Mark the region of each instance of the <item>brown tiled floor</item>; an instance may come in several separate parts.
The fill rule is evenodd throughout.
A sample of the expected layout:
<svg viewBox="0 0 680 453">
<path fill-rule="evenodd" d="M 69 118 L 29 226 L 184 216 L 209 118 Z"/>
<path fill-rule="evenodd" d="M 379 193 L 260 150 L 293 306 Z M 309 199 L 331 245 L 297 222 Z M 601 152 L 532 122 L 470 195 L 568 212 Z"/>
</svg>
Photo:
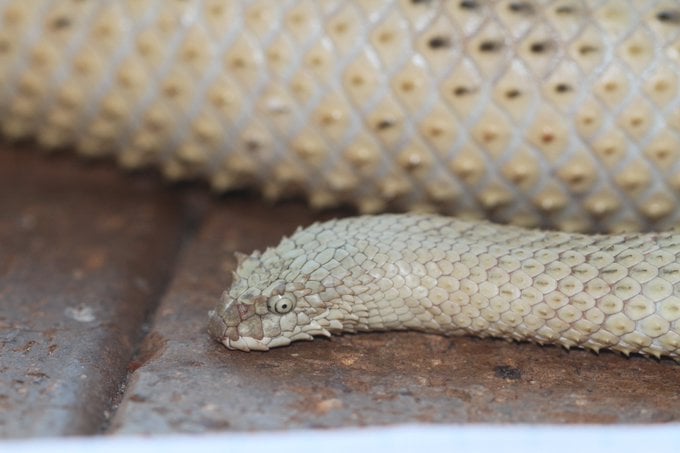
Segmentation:
<svg viewBox="0 0 680 453">
<path fill-rule="evenodd" d="M 403 422 L 660 423 L 680 420 L 680 367 L 672 362 L 618 356 L 469 338 L 450 339 L 413 333 L 355 335 L 303 343 L 265 353 L 231 352 L 210 340 L 205 331 L 207 312 L 228 283 L 235 250 L 246 252 L 274 244 L 298 225 L 339 213 L 314 214 L 301 203 L 267 204 L 252 196 L 213 197 L 201 186 L 169 187 L 152 174 L 127 176 L 108 163 L 87 164 L 68 156 L 44 156 L 27 149 L 0 147 L 0 437 L 109 433 L 197 432 L 221 430 L 270 430 L 297 427 L 330 427 Z"/>
</svg>

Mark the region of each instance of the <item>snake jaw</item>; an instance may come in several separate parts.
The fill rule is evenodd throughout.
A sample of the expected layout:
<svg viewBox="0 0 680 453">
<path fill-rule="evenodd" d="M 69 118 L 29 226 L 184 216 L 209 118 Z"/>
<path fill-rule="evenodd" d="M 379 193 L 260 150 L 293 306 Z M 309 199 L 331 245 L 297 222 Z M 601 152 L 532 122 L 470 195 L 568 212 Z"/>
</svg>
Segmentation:
<svg viewBox="0 0 680 453">
<path fill-rule="evenodd" d="M 221 341 L 228 349 L 233 350 L 240 350 L 245 352 L 254 351 L 268 351 L 269 347 L 267 343 L 263 340 L 268 340 L 270 339 L 258 340 L 252 337 L 248 337 L 240 336 L 237 340 L 233 340 L 230 338 L 225 338 Z"/>
</svg>

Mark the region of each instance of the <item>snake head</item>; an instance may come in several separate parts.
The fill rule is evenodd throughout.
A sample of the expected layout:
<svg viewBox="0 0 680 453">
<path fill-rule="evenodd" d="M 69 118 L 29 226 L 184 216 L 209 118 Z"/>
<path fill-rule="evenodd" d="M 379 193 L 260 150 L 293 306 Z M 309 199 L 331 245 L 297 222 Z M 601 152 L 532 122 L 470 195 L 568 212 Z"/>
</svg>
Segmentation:
<svg viewBox="0 0 680 453">
<path fill-rule="evenodd" d="M 284 346 L 295 340 L 311 340 L 314 335 L 330 336 L 329 332 L 313 318 L 324 311 L 319 298 L 313 295 L 313 290 L 300 281 L 288 281 L 281 277 L 286 274 L 287 263 L 283 262 L 273 249 L 268 249 L 262 256 L 257 251 L 248 257 L 236 256 L 239 263 L 229 290 L 224 292 L 215 309 L 210 312 L 209 332 L 212 337 L 230 349 L 265 351 L 273 347 Z"/>
</svg>

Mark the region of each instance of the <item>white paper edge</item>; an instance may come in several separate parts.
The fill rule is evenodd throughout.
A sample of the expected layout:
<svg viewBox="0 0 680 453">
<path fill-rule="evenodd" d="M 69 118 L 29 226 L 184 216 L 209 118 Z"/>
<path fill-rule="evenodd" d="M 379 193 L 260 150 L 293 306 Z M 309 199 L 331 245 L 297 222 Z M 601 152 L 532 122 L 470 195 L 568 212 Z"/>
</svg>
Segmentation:
<svg viewBox="0 0 680 453">
<path fill-rule="evenodd" d="M 0 453 L 62 453 L 140 453 L 163 452 L 218 453 L 227 452 L 250 453 L 256 452 L 289 453 L 315 452 L 319 453 L 400 452 L 436 453 L 455 452 L 494 453 L 584 453 L 591 452 L 680 453 L 680 424 L 661 425 L 616 425 L 612 426 L 548 425 L 507 425 L 420 425 L 324 430 L 303 430 L 251 433 L 220 433 L 189 435 L 160 435 L 75 437 L 0 441 Z"/>
</svg>

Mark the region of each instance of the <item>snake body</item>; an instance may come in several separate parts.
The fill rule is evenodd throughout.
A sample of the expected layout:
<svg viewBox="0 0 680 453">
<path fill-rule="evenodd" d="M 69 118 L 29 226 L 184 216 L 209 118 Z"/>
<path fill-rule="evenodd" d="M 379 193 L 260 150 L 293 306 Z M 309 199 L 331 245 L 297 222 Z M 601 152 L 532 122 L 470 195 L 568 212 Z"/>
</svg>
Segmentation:
<svg viewBox="0 0 680 453">
<path fill-rule="evenodd" d="M 406 209 L 488 218 L 505 223 L 580 231 L 663 230 L 680 222 L 680 125 L 680 7 L 675 1 L 593 0 L 231 0 L 136 0 L 102 1 L 1 0 L 0 5 L 0 129 L 7 138 L 34 138 L 47 148 L 74 148 L 89 156 L 112 155 L 125 167 L 157 166 L 169 179 L 204 178 L 217 190 L 256 186 L 270 199 L 302 194 L 317 208 L 352 203 L 365 213 Z"/>
<path fill-rule="evenodd" d="M 437 212 L 468 218 L 484 217 L 516 225 L 578 231 L 664 230 L 680 223 L 680 5 L 671 0 L 279 0 L 136 0 L 102 1 L 0 0 L 0 132 L 9 139 L 33 138 L 46 148 L 75 148 L 85 156 L 112 156 L 126 168 L 157 167 L 170 179 L 201 178 L 220 191 L 253 186 L 272 199 L 301 194 L 316 208 L 350 203 L 366 214 L 392 209 Z M 581 236 L 470 224 L 457 220 L 407 215 L 357 219 L 318 225 L 296 234 L 276 248 L 242 261 L 233 286 L 211 317 L 211 333 L 230 348 L 263 349 L 313 335 L 347 331 L 412 328 L 448 334 L 471 333 L 678 357 L 677 237 L 669 234 L 633 236 Z M 296 307 L 287 313 L 277 313 L 286 300 Z"/>
<path fill-rule="evenodd" d="M 300 231 L 263 253 L 242 257 L 231 287 L 211 314 L 210 334 L 231 349 L 262 350 L 319 335 L 349 332 L 411 329 L 448 335 L 474 334 L 594 349 L 607 348 L 628 354 L 633 352 L 656 356 L 680 357 L 680 236 L 672 233 L 613 235 L 587 235 L 539 231 L 428 215 L 406 214 L 356 217 L 317 224 Z"/>
</svg>

